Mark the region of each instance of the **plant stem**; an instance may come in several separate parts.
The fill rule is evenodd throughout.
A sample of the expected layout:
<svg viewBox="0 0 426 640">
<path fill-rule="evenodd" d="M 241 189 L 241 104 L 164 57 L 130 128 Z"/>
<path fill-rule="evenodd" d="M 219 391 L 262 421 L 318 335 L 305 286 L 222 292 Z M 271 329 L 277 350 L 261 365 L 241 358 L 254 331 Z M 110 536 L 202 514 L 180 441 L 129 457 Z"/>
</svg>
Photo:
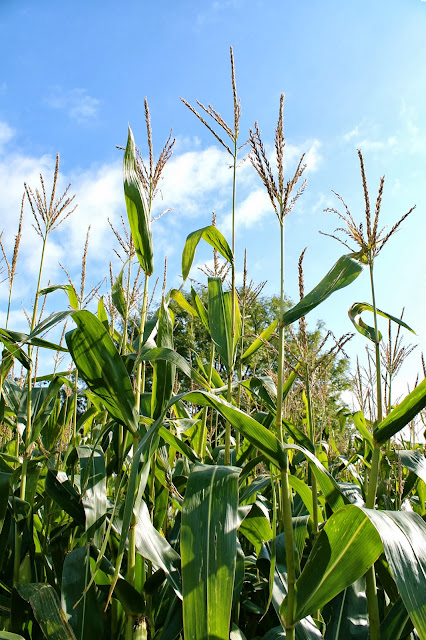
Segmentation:
<svg viewBox="0 0 426 640">
<path fill-rule="evenodd" d="M 291 497 L 289 482 L 289 470 L 288 457 L 286 452 L 285 467 L 281 471 L 281 524 L 284 530 L 287 573 L 287 586 L 288 618 L 285 622 L 287 640 L 294 640 L 294 628 L 293 624 L 295 589 L 295 579 L 296 581 L 292 520 Z M 285 360 L 284 346 L 285 346 L 283 317 L 284 313 L 284 278 L 285 274 L 284 247 L 285 232 L 284 217 L 282 217 L 280 224 L 280 301 L 279 334 L 278 372 L 277 393 L 277 407 L 275 425 L 280 442 L 284 445 L 284 440 L 282 424 L 283 396 L 283 384 Z"/>
<path fill-rule="evenodd" d="M 232 383 L 234 368 L 235 325 L 235 300 L 236 296 L 235 279 L 235 216 L 236 194 L 236 178 L 237 156 L 238 147 L 237 146 L 237 132 L 235 132 L 233 163 L 233 179 L 232 202 L 232 251 L 233 261 L 231 267 L 231 289 L 232 293 L 231 322 L 231 340 L 232 348 L 231 361 L 229 364 L 227 401 L 232 402 Z M 230 465 L 230 459 L 231 424 L 226 420 L 225 435 L 225 446 L 224 461 L 225 465 Z"/>
<path fill-rule="evenodd" d="M 371 640 L 380 640 L 380 621 L 377 596 L 376 580 L 374 566 L 374 564 L 368 571 L 366 575 L 366 589 L 368 612 L 369 616 L 370 636 Z M 377 416 L 376 425 L 382 421 L 382 397 L 379 338 L 377 319 L 377 310 L 375 296 L 373 272 L 373 257 L 370 253 L 369 260 L 371 289 L 372 295 L 372 302 L 374 317 L 375 343 L 376 388 Z M 379 444 L 374 443 L 366 503 L 367 508 L 374 509 L 375 505 L 381 453 Z"/>
</svg>

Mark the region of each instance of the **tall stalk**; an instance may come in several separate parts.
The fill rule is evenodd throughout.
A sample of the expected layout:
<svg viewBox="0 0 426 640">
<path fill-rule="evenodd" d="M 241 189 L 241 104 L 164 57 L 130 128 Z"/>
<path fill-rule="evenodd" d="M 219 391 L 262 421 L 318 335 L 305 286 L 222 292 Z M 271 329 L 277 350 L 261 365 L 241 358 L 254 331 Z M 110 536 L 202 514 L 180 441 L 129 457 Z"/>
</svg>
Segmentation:
<svg viewBox="0 0 426 640">
<path fill-rule="evenodd" d="M 251 161 L 267 190 L 271 203 L 276 214 L 280 225 L 280 302 L 279 319 L 277 389 L 277 407 L 275 421 L 275 428 L 280 442 L 284 445 L 284 436 L 282 423 L 283 405 L 283 392 L 285 365 L 284 309 L 285 297 L 285 217 L 289 214 L 297 200 L 304 190 L 306 182 L 298 189 L 295 195 L 291 197 L 292 192 L 305 168 L 302 155 L 295 172 L 293 178 L 284 183 L 284 122 L 283 118 L 284 94 L 281 94 L 278 121 L 275 133 L 275 147 L 277 162 L 277 181 L 273 173 L 260 134 L 258 123 L 254 124 L 254 130 L 250 130 L 250 143 L 252 150 Z M 280 475 L 281 479 L 281 495 L 280 526 L 284 529 L 288 586 L 287 584 L 288 617 L 284 620 L 287 640 L 294 640 L 295 636 L 294 622 L 295 586 L 296 577 L 294 551 L 291 496 L 291 491 L 289 483 L 289 464 L 287 452 L 285 452 L 285 463 Z"/>
<path fill-rule="evenodd" d="M 347 228 L 342 231 L 358 246 L 359 252 L 369 266 L 370 282 L 374 320 L 375 367 L 376 371 L 376 400 L 377 410 L 375 424 L 379 425 L 383 418 L 383 408 L 380 357 L 380 335 L 378 331 L 376 298 L 375 293 L 373 271 L 374 260 L 391 237 L 415 207 L 410 208 L 392 227 L 389 232 L 385 233 L 385 228 L 379 229 L 378 225 L 384 184 L 384 176 L 380 180 L 379 190 L 375 205 L 374 219 L 372 219 L 370 202 L 362 152 L 358 150 L 365 204 L 365 226 L 361 223 L 357 225 L 347 205 L 341 196 L 337 195 L 345 209 L 345 213 L 340 213 L 335 209 L 326 209 L 337 214 L 346 224 Z M 367 598 L 371 640 L 380 640 L 380 624 L 375 573 L 373 565 L 366 574 Z M 371 467 L 368 479 L 366 502 L 366 507 L 371 509 L 375 508 L 381 453 L 380 445 L 374 441 L 372 456 Z M 346 239 L 342 240 L 335 235 L 325 234 L 330 235 L 352 251 L 356 252 L 347 243 Z"/>
<path fill-rule="evenodd" d="M 236 87 L 235 70 L 233 52 L 233 48 L 230 46 L 231 74 L 233 97 L 233 111 L 234 119 L 233 128 L 226 123 L 220 114 L 211 105 L 205 106 L 197 100 L 198 105 L 222 130 L 230 138 L 230 144 L 227 144 L 224 140 L 185 99 L 181 98 L 182 101 L 191 111 L 207 128 L 232 158 L 233 175 L 232 198 L 232 246 L 233 262 L 231 266 L 231 289 L 232 293 L 231 324 L 232 347 L 236 349 L 235 340 L 236 327 L 235 324 L 236 320 L 235 301 L 236 294 L 235 285 L 235 220 L 236 198 L 236 177 L 238 148 L 239 123 L 241 112 L 241 108 Z M 227 374 L 227 398 L 228 402 L 232 402 L 232 382 L 234 374 L 235 351 L 231 356 L 231 360 Z M 231 424 L 226 420 L 225 431 L 225 440 L 224 461 L 226 465 L 230 465 Z"/>
<path fill-rule="evenodd" d="M 30 330 L 31 334 L 36 325 L 43 269 L 48 236 L 75 210 L 76 206 L 67 211 L 76 196 L 68 197 L 69 185 L 61 197 L 55 199 L 57 182 L 59 171 L 59 154 L 57 154 L 51 196 L 48 202 L 43 178 L 40 174 L 41 188 L 41 193 L 37 188 L 34 193 L 31 188 L 25 184 L 25 190 L 35 221 L 34 228 L 42 240 L 42 247 L 34 302 Z M 32 346 L 28 345 L 29 366 L 26 379 L 27 401 L 27 411 L 24 447 L 20 489 L 20 498 L 24 501 L 26 496 L 28 464 L 31 456 L 30 448 L 32 432 L 32 405 L 31 398 L 33 383 Z M 22 537 L 22 532 L 16 528 L 15 537 L 14 584 L 19 580 L 20 556 Z"/>
</svg>

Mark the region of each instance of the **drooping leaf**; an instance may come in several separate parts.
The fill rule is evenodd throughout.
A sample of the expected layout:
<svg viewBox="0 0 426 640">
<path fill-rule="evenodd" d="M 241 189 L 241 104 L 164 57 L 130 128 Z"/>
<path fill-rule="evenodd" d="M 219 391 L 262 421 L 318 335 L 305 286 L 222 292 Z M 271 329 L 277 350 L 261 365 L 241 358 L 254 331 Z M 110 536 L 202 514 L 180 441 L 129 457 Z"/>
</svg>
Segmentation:
<svg viewBox="0 0 426 640">
<path fill-rule="evenodd" d="M 190 366 L 185 358 L 171 348 L 163 347 L 157 347 L 142 351 L 135 362 L 142 361 L 147 361 L 154 362 L 158 360 L 163 360 L 168 362 L 181 370 L 187 377 L 191 379 L 200 386 L 208 390 L 209 386 L 207 380 L 200 375 L 195 369 Z"/>
<path fill-rule="evenodd" d="M 203 239 L 215 249 L 227 260 L 232 264 L 233 262 L 233 254 L 226 240 L 216 227 L 211 225 L 195 231 L 189 234 L 186 240 L 182 255 L 182 276 L 184 281 L 187 279 L 194 259 L 196 249 L 201 239 Z"/>
<path fill-rule="evenodd" d="M 84 525 L 85 521 L 85 514 L 83 506 L 81 502 L 81 497 L 75 489 L 63 471 L 58 471 L 49 469 L 46 476 L 45 487 L 46 492 L 61 508 L 80 524 Z"/>
<path fill-rule="evenodd" d="M 129 125 L 128 132 L 128 138 L 123 163 L 123 176 L 125 200 L 129 223 L 136 253 L 140 264 L 143 270 L 146 275 L 151 275 L 154 269 L 153 258 L 153 247 L 150 214 L 143 187 L 136 168 L 136 155 L 134 137 L 131 129 Z"/>
<path fill-rule="evenodd" d="M 46 294 L 59 290 L 64 290 L 67 294 L 70 305 L 74 310 L 79 310 L 79 302 L 77 294 L 74 287 L 70 284 L 66 285 L 51 285 L 39 291 L 40 295 L 48 295 Z"/>
<path fill-rule="evenodd" d="M 380 444 L 384 443 L 404 427 L 421 411 L 426 407 L 426 378 L 389 413 L 387 417 L 374 429 L 373 436 L 375 441 Z"/>
<path fill-rule="evenodd" d="M 186 638 L 211 638 L 217 640 L 229 640 L 229 631 L 237 548 L 238 504 L 238 477 L 240 470 L 229 466 L 196 465 L 189 476 L 182 511 L 181 542 L 184 634 Z"/>
<path fill-rule="evenodd" d="M 239 530 L 254 546 L 258 555 L 262 544 L 272 539 L 273 534 L 269 520 L 269 516 L 267 510 L 260 504 L 254 503 L 251 508 L 248 514 L 244 519 L 239 527 Z"/>
<path fill-rule="evenodd" d="M 184 393 L 180 398 L 204 406 L 211 406 L 217 410 L 227 420 L 244 435 L 245 438 L 258 449 L 272 462 L 280 468 L 284 468 L 285 462 L 285 456 L 283 446 L 272 432 L 267 429 L 253 418 L 218 396 L 204 391 L 197 391 Z"/>
<path fill-rule="evenodd" d="M 90 388 L 101 400 L 112 416 L 125 425 L 134 434 L 138 428 L 138 416 L 135 399 L 130 378 L 118 352 L 105 327 L 93 314 L 86 310 L 74 312 L 73 318 L 77 325 L 77 329 L 69 332 L 65 336 L 68 347 L 81 376 L 86 382 Z"/>
<path fill-rule="evenodd" d="M 348 311 L 348 315 L 357 331 L 370 340 L 374 342 L 379 342 L 382 338 L 380 331 L 377 336 L 374 328 L 366 324 L 361 318 L 361 313 L 364 311 L 374 312 L 374 307 L 368 303 L 354 303 Z M 393 316 L 383 311 L 376 309 L 377 314 L 392 321 L 414 333 L 414 331 L 401 319 Z"/>
<path fill-rule="evenodd" d="M 303 297 L 301 301 L 283 315 L 283 324 L 287 325 L 291 324 L 305 315 L 324 301 L 331 295 L 338 290 L 347 286 L 357 278 L 363 270 L 366 264 L 360 254 L 352 253 L 340 257 L 336 263 L 316 287 Z"/>
<path fill-rule="evenodd" d="M 151 562 L 155 566 L 163 569 L 170 584 L 179 598 L 182 598 L 182 592 L 181 581 L 178 569 L 180 561 L 180 556 L 170 545 L 167 541 L 153 526 L 148 509 L 145 502 L 141 501 L 140 506 L 136 515 L 135 538 L 135 542 L 136 548 L 139 554 Z"/>
<path fill-rule="evenodd" d="M 20 596 L 30 604 L 36 619 L 45 637 L 49 640 L 76 640 L 76 637 L 61 607 L 55 591 L 52 586 L 48 584 L 32 583 L 26 584 L 17 584 L 16 588 Z"/>
</svg>

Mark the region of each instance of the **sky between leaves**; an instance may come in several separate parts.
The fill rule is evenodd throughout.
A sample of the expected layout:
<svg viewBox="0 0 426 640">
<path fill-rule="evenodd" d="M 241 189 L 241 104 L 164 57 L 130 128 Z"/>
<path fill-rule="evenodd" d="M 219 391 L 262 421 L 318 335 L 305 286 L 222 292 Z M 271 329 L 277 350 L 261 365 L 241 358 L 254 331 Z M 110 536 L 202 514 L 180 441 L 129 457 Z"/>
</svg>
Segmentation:
<svg viewBox="0 0 426 640">
<path fill-rule="evenodd" d="M 286 291 L 294 301 L 298 297 L 297 260 L 305 245 L 305 292 L 315 285 L 345 250 L 333 240 L 319 235 L 318 230 L 330 233 L 339 225 L 336 217 L 322 209 L 339 204 L 331 189 L 343 195 L 357 222 L 364 212 L 357 148 L 363 152 L 371 198 L 374 203 L 381 175 L 386 174 L 381 223 L 390 226 L 414 204 L 418 206 L 379 256 L 375 268 L 378 307 L 396 316 L 405 305 L 405 319 L 418 335 L 406 335 L 406 342 L 420 344 L 401 374 L 400 393 L 413 386 L 422 351 L 426 352 L 425 252 L 426 214 L 426 0 L 299 0 L 190 0 L 150 2 L 136 0 L 60 3 L 49 0 L 0 0 L 0 186 L 0 228 L 5 246 L 12 252 L 24 182 L 36 188 L 40 171 L 50 186 L 56 151 L 61 154 L 60 187 L 71 181 L 79 208 L 51 237 L 43 283 L 66 283 L 58 263 L 62 262 L 78 284 L 81 258 L 88 224 L 92 225 L 88 257 L 88 286 L 106 276 L 110 259 L 117 274 L 120 267 L 112 248 L 117 246 L 107 218 L 117 227 L 125 209 L 121 176 L 122 154 L 115 145 L 125 145 L 128 123 L 132 126 L 138 146 L 147 153 L 143 101 L 146 95 L 150 105 L 155 155 L 159 154 L 172 126 L 176 142 L 173 156 L 167 166 L 154 212 L 174 208 L 153 225 L 156 272 L 162 278 L 164 256 L 168 256 L 168 287 L 179 286 L 181 253 L 187 233 L 210 223 L 213 209 L 216 213 L 218 227 L 230 240 L 231 183 L 230 157 L 180 101 L 180 95 L 194 105 L 196 100 L 212 105 L 232 124 L 232 93 L 230 77 L 229 46 L 234 48 L 238 92 L 242 107 L 240 138 L 243 142 L 256 119 L 272 155 L 280 92 L 285 92 L 286 167 L 290 176 L 302 152 L 306 152 L 308 187 L 286 222 Z M 279 254 L 278 223 L 263 186 L 248 161 L 238 169 L 236 266 L 241 279 L 243 251 L 247 247 L 249 275 L 256 282 L 267 280 L 266 295 L 279 292 Z M 22 306 L 31 307 L 41 242 L 31 228 L 32 216 L 27 206 L 10 329 L 26 330 Z M 349 288 L 338 293 L 307 318 L 311 326 L 320 317 L 337 336 L 353 329 L 346 312 L 352 302 L 371 301 L 367 272 Z M 364 353 L 365 339 L 358 334 L 348 346 L 348 354 Z M 47 312 L 66 306 L 62 292 L 49 298 Z M 2 284 L 0 322 L 4 322 L 8 286 Z M 210 259 L 211 253 L 207 250 L 197 253 L 198 266 Z M 195 267 L 191 277 L 204 283 L 205 277 Z"/>
</svg>

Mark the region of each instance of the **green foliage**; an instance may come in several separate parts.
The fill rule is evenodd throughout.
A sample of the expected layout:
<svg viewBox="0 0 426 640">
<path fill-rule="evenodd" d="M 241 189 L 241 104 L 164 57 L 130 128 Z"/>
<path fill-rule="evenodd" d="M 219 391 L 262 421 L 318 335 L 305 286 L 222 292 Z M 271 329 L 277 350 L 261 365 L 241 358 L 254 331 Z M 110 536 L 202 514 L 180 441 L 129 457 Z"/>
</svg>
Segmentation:
<svg viewBox="0 0 426 640">
<path fill-rule="evenodd" d="M 361 251 L 342 256 L 307 296 L 300 276 L 301 300 L 294 305 L 283 297 L 260 297 L 261 287 L 243 286 L 235 289 L 234 253 L 214 224 L 190 233 L 182 250 L 182 276 L 187 280 L 200 240 L 212 246 L 215 266 L 205 287 L 164 291 L 158 310 L 147 313 L 148 285 L 154 258 L 150 214 L 161 171 L 173 147 L 170 138 L 154 168 L 149 113 L 145 103 L 151 169 L 146 168 L 129 131 L 123 170 L 124 191 L 131 236 L 126 264 L 113 282 L 110 297 L 98 300 L 97 315 L 86 309 L 72 284 L 40 287 L 45 245 L 61 210 L 52 221 L 43 210 L 46 227 L 30 332 L 26 334 L 0 328 L 2 344 L 0 414 L 3 430 L 0 452 L 0 638 L 15 640 L 84 640 L 95 637 L 113 640 L 277 640 L 426 638 L 426 462 L 422 445 L 404 440 L 404 429 L 423 414 L 426 404 L 425 380 L 393 409 L 389 381 L 387 411 L 383 411 L 378 314 L 402 328 L 409 328 L 401 319 L 376 309 L 372 268 L 376 255 L 399 224 L 386 236 L 377 235 L 378 202 L 372 227 L 364 167 L 360 156 L 366 206 L 366 236 L 347 211 L 342 216 Z M 343 348 L 348 336 L 326 343 L 332 336 L 321 323 L 309 329 L 304 316 L 359 276 L 368 264 L 373 303 L 354 303 L 349 313 L 358 331 L 375 345 L 375 389 L 371 383 L 367 390 L 377 412 L 367 412 L 363 397 L 359 411 L 351 412 L 340 397 L 350 386 L 349 367 Z M 283 180 L 283 146 L 282 97 L 276 137 L 278 185 L 271 171 L 257 131 L 251 145 L 282 230 L 284 219 L 303 190 L 287 200 L 303 169 L 301 161 L 288 184 Z M 56 350 L 72 357 L 72 373 L 55 371 L 35 380 L 35 348 Z M 60 311 L 37 323 L 37 300 L 59 289 L 65 291 L 72 310 Z M 65 335 L 67 348 L 46 339 L 45 333 L 71 316 L 76 327 Z M 234 206 L 239 108 L 233 71 L 235 131 L 224 126 L 235 148 L 234 163 Z M 132 267 L 137 261 L 145 275 L 144 293 L 138 299 L 138 280 L 131 281 Z M 216 259 L 219 252 L 232 269 L 230 291 Z M 9 375 L 15 359 L 25 368 L 25 380 L 18 382 Z M 374 326 L 365 325 L 360 316 L 363 311 L 373 312 Z M 223 128 L 219 115 L 210 106 L 207 112 Z M 403 449 L 388 440 L 398 433 Z M 141 306 L 140 317 L 131 310 Z"/>
</svg>

